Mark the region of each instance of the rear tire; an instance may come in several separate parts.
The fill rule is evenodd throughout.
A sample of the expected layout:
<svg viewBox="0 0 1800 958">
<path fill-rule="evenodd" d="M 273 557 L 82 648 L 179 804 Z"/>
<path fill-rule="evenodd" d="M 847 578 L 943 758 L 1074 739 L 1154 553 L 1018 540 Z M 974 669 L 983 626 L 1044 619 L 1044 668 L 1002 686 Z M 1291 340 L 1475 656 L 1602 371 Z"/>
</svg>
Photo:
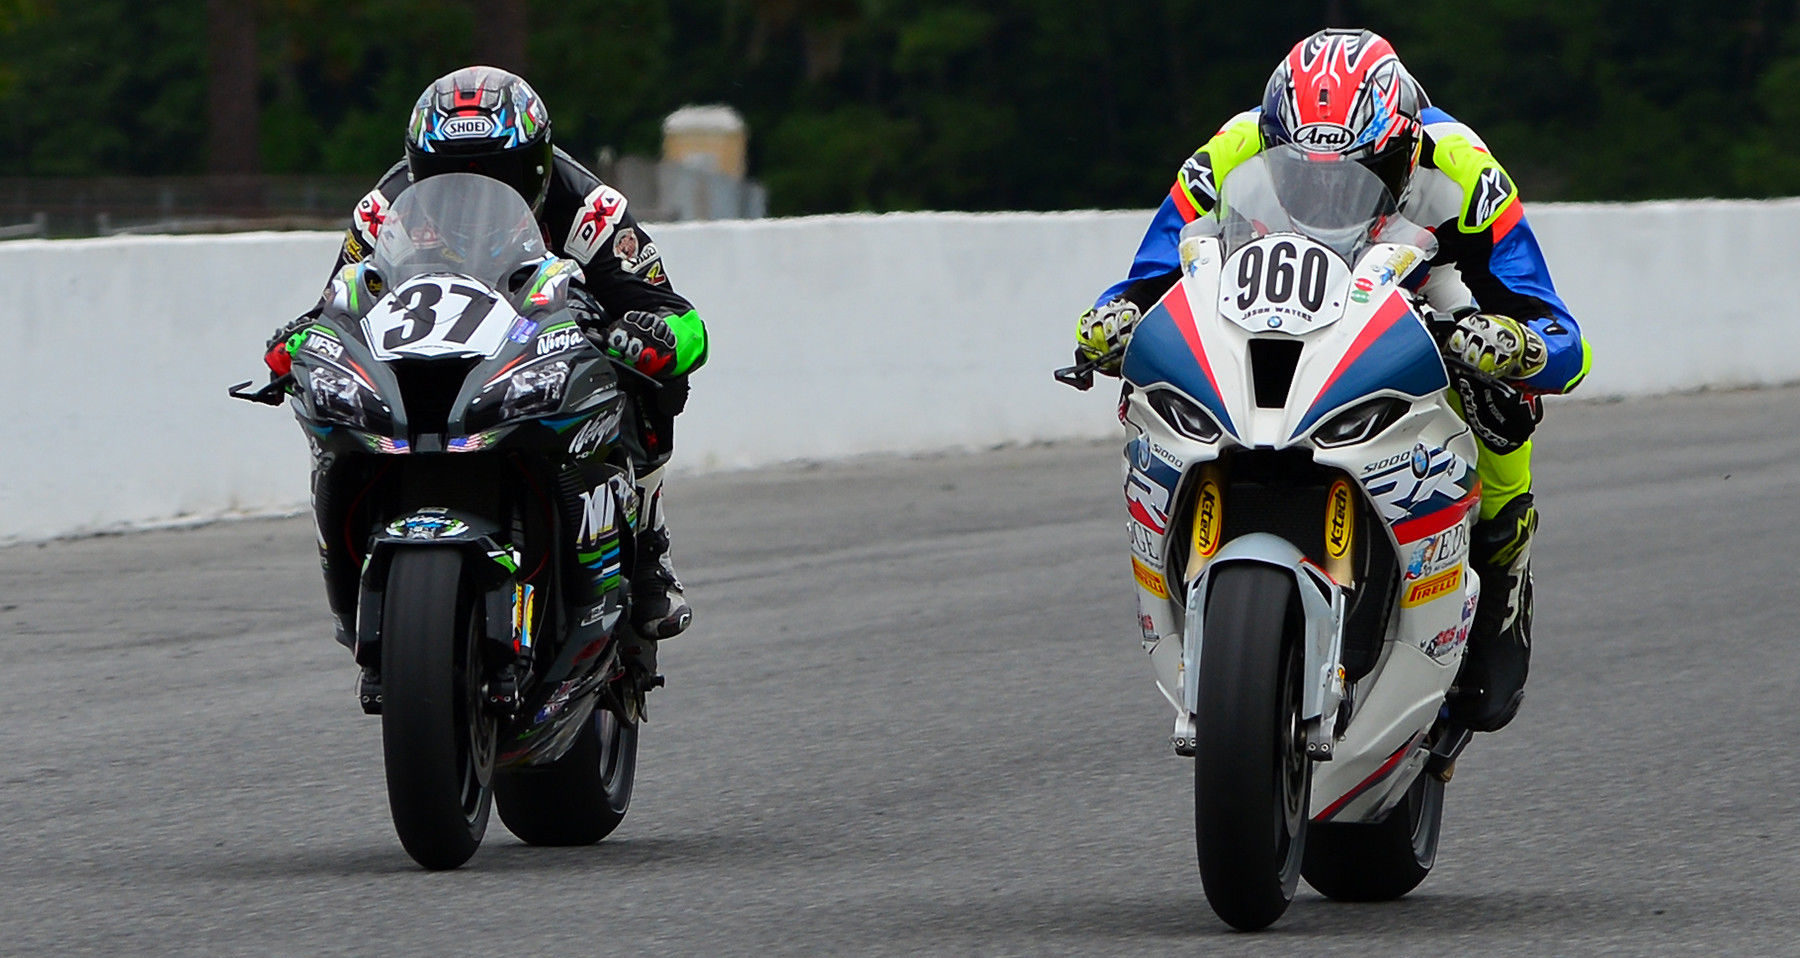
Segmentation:
<svg viewBox="0 0 1800 958">
<path fill-rule="evenodd" d="M 597 708 L 570 749 L 554 763 L 505 771 L 496 775 L 495 792 L 500 818 L 513 834 L 528 844 L 540 846 L 577 846 L 598 843 L 618 827 L 628 810 L 634 782 L 639 729 L 606 709 Z"/>
<path fill-rule="evenodd" d="M 1297 885 L 1306 842 L 1311 769 L 1300 719 L 1303 658 L 1299 640 L 1298 604 L 1293 581 L 1288 572 L 1256 563 L 1225 565 L 1214 574 L 1207 602 L 1199 681 L 1195 767 L 1195 809 L 1199 867 L 1206 898 L 1220 918 L 1240 930 L 1256 930 L 1271 924 L 1286 911 Z"/>
<path fill-rule="evenodd" d="M 1444 782 L 1432 773 L 1420 773 L 1402 801 L 1379 824 L 1314 824 L 1309 831 L 1303 874 L 1310 886 L 1333 900 L 1360 902 L 1385 901 L 1400 898 L 1419 885 L 1434 866 L 1442 820 Z"/>
<path fill-rule="evenodd" d="M 489 817 L 497 728 L 481 707 L 480 620 L 474 613 L 473 595 L 461 586 L 462 555 L 450 548 L 403 549 L 393 557 L 387 581 L 382 621 L 383 745 L 390 810 L 402 845 L 416 862 L 428 869 L 453 869 L 465 863 L 479 847 Z"/>
</svg>

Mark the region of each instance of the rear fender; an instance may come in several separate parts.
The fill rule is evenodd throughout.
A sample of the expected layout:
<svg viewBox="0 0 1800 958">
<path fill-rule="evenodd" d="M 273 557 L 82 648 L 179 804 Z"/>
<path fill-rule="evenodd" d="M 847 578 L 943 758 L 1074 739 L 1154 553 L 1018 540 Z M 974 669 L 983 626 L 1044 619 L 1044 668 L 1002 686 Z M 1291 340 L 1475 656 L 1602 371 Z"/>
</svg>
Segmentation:
<svg viewBox="0 0 1800 958">
<path fill-rule="evenodd" d="M 362 572 L 357 614 L 356 660 L 360 665 L 379 666 L 380 658 L 381 619 L 388 573 L 394 556 L 403 549 L 458 549 L 466 553 L 465 573 L 483 597 L 484 634 L 491 640 L 514 652 L 530 647 L 529 628 L 520 629 L 513 613 L 520 597 L 514 583 L 519 563 L 519 553 L 503 541 L 500 530 L 491 520 L 467 513 L 429 506 L 392 520 L 372 538 Z"/>
<path fill-rule="evenodd" d="M 1230 564 L 1255 563 L 1280 569 L 1293 577 L 1304 618 L 1305 674 L 1309 677 L 1302 700 L 1302 718 L 1310 722 L 1309 753 L 1322 761 L 1330 757 L 1336 713 L 1345 691 L 1341 665 L 1342 629 L 1345 612 L 1344 593 L 1321 568 L 1307 559 L 1295 545 L 1271 533 L 1257 532 L 1241 536 L 1224 545 L 1189 587 L 1184 631 L 1182 690 L 1184 707 L 1189 716 L 1197 714 L 1201 650 L 1204 634 L 1205 601 L 1212 576 Z"/>
</svg>

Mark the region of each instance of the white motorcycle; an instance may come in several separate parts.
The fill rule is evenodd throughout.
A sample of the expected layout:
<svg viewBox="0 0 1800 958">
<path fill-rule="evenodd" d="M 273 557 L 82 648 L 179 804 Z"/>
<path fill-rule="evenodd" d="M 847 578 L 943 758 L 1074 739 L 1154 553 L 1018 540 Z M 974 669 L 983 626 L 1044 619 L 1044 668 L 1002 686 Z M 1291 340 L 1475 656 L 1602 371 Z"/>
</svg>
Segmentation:
<svg viewBox="0 0 1800 958">
<path fill-rule="evenodd" d="M 1480 586 L 1468 560 L 1471 527 L 1478 516 L 1477 442 L 1449 401 L 1447 369 L 1413 287 L 1436 244 L 1429 233 L 1397 216 L 1393 198 L 1374 175 L 1355 163 L 1278 146 L 1235 168 L 1222 185 L 1219 211 L 1184 228 L 1180 242 L 1181 278 L 1138 324 L 1123 358 L 1127 523 L 1143 639 L 1161 691 L 1175 711 L 1173 750 L 1195 760 L 1196 839 L 1204 892 L 1219 917 L 1239 929 L 1265 928 L 1287 910 L 1300 876 L 1328 898 L 1366 901 L 1398 898 L 1421 882 L 1434 864 L 1448 770 L 1470 735 L 1441 717 L 1462 657 Z M 1057 370 L 1058 380 L 1087 389 L 1096 362 Z"/>
</svg>

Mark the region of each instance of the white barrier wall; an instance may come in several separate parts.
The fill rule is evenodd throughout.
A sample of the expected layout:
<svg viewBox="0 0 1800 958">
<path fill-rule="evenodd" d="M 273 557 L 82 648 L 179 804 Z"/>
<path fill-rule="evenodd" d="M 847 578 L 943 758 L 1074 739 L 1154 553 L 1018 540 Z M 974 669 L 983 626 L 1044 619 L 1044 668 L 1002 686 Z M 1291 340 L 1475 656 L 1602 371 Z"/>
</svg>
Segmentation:
<svg viewBox="0 0 1800 958">
<path fill-rule="evenodd" d="M 1148 216 L 1145 212 L 1060 214 L 906 214 L 670 225 L 653 230 L 677 287 L 698 305 L 712 332 L 712 357 L 679 424 L 677 466 L 691 470 L 748 466 L 780 461 L 1113 435 L 1113 390 L 1077 394 L 1052 382 L 1049 370 L 1069 361 L 1074 316 L 1127 267 Z M 339 241 L 330 233 L 0 243 L 0 336 L 0 451 L 0 542 L 174 519 L 295 508 L 306 502 L 306 447 L 288 412 L 227 400 L 226 384 L 261 376 L 260 347 L 271 329 L 314 303 Z M 1639 395 L 1704 386 L 1743 386 L 1800 380 L 1800 350 L 1785 349 L 1800 277 L 1788 269 L 1800 230 L 1800 201 L 1538 207 L 1530 214 L 1561 289 L 1595 347 L 1596 363 L 1583 395 Z"/>
</svg>

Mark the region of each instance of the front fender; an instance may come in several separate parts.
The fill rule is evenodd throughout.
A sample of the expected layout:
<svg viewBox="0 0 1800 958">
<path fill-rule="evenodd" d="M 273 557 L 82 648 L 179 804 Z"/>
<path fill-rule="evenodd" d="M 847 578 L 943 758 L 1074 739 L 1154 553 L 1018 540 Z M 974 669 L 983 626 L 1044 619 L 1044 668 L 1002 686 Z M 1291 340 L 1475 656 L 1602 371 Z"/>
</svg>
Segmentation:
<svg viewBox="0 0 1800 958">
<path fill-rule="evenodd" d="M 465 552 L 465 575 L 470 576 L 470 585 L 484 595 L 484 631 L 489 638 L 512 647 L 515 639 L 513 580 L 519 565 L 519 553 L 503 541 L 498 525 L 481 516 L 438 507 L 425 507 L 390 521 L 372 538 L 362 571 L 357 613 L 356 661 L 361 665 L 379 667 L 382 610 L 388 574 L 394 556 L 402 549 L 451 548 Z"/>
<path fill-rule="evenodd" d="M 1329 757 L 1335 715 L 1344 693 L 1341 653 L 1345 602 L 1344 593 L 1319 566 L 1307 559 L 1301 550 L 1288 541 L 1270 533 L 1256 531 L 1234 539 L 1223 546 L 1188 588 L 1184 633 L 1182 695 L 1187 715 L 1194 716 L 1197 710 L 1206 599 L 1212 575 L 1219 569 L 1234 563 L 1257 563 L 1279 569 L 1293 576 L 1304 618 L 1305 674 L 1311 678 L 1303 692 L 1302 718 L 1309 721 L 1325 718 L 1309 741 L 1309 752 L 1322 759 Z"/>
</svg>

